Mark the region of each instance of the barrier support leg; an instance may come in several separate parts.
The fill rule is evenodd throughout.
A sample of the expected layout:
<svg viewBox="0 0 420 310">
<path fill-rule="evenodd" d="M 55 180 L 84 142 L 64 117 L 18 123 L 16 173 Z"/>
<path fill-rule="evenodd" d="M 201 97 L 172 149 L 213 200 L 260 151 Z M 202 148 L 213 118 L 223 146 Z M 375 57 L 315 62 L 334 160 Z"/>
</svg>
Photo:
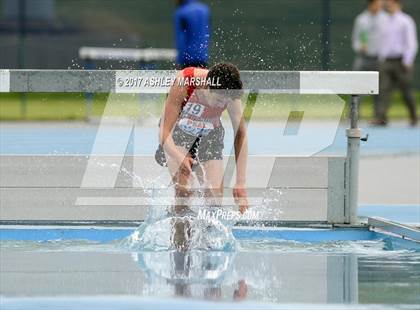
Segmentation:
<svg viewBox="0 0 420 310">
<path fill-rule="evenodd" d="M 346 130 L 347 140 L 347 149 L 346 172 L 346 189 L 345 212 L 345 221 L 349 224 L 356 224 L 357 220 L 358 196 L 358 184 L 359 162 L 359 154 L 361 131 L 358 126 L 359 112 L 359 105 L 360 97 L 356 95 L 351 96 L 350 111 L 350 128 Z"/>
</svg>

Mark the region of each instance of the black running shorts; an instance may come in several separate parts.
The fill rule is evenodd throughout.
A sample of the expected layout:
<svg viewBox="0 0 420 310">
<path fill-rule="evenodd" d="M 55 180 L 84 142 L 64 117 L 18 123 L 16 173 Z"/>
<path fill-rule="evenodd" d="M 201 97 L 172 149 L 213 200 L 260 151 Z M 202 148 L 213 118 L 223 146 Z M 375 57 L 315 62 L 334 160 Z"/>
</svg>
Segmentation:
<svg viewBox="0 0 420 310">
<path fill-rule="evenodd" d="M 199 162 L 205 162 L 211 160 L 223 160 L 224 136 L 225 132 L 223 126 L 218 126 L 209 132 L 206 136 L 202 136 L 200 144 L 198 148 L 197 158 Z M 189 151 L 197 138 L 197 137 L 189 134 L 183 131 L 177 126 L 175 126 L 172 136 L 175 144 L 183 147 L 188 151 Z"/>
</svg>

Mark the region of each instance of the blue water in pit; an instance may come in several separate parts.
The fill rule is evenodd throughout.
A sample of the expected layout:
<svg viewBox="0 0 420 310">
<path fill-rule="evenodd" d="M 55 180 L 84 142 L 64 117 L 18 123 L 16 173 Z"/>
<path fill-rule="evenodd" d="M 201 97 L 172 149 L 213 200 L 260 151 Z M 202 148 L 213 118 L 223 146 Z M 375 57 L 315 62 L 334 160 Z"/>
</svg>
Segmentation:
<svg viewBox="0 0 420 310">
<path fill-rule="evenodd" d="M 280 229 L 261 227 L 233 229 L 234 245 L 210 250 L 205 242 L 188 251 L 180 251 L 162 246 L 158 249 L 147 250 L 138 245 L 139 239 L 133 238 L 134 228 L 64 228 L 9 227 L 0 230 L 1 241 L 0 256 L 1 278 L 0 295 L 5 309 L 33 309 L 77 307 L 111 307 L 131 309 L 151 306 L 157 309 L 164 309 L 170 305 L 175 309 L 192 309 L 200 305 L 205 309 L 217 309 L 223 304 L 226 309 L 239 306 L 243 309 L 261 308 L 274 309 L 281 303 L 299 303 L 299 309 L 316 304 L 385 304 L 408 304 L 413 306 L 420 303 L 420 252 L 400 244 L 391 237 L 363 229 Z M 162 221 L 160 230 L 152 227 L 155 234 L 164 237 L 169 231 Z M 232 241 L 224 235 L 226 231 L 213 234 L 213 238 L 227 238 L 219 241 Z M 136 231 L 144 234 L 144 228 Z"/>
</svg>

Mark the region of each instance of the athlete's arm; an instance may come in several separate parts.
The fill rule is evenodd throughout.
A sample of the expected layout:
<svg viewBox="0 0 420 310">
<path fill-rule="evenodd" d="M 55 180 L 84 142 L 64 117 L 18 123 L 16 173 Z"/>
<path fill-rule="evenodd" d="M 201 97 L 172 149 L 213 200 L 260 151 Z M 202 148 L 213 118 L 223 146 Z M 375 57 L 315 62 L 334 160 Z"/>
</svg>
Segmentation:
<svg viewBox="0 0 420 310">
<path fill-rule="evenodd" d="M 236 164 L 236 182 L 235 186 L 233 190 L 233 195 L 236 203 L 238 203 L 240 207 L 240 212 L 244 213 L 248 207 L 247 195 L 246 188 L 246 172 L 248 151 L 247 132 L 243 116 L 243 112 L 241 102 L 239 98 L 228 105 L 228 111 L 232 124 L 235 135 L 234 143 Z"/>
<path fill-rule="evenodd" d="M 172 131 L 175 125 L 179 115 L 182 109 L 182 105 L 184 100 L 187 96 L 187 88 L 184 86 L 180 86 L 181 75 L 179 75 L 170 89 L 168 96 L 165 103 L 164 113 L 161 122 L 160 138 L 160 142 L 163 147 L 165 151 L 170 157 L 175 159 L 180 165 L 180 171 L 186 174 L 190 174 L 192 171 L 191 167 L 194 161 L 179 151 L 174 142 L 172 136 Z"/>
</svg>

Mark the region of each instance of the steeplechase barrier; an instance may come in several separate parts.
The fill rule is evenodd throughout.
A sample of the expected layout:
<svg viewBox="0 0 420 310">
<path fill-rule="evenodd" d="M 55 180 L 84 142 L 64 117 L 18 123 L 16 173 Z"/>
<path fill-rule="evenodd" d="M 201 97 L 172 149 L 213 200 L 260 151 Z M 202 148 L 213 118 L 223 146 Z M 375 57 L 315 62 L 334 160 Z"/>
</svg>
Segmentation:
<svg viewBox="0 0 420 310">
<path fill-rule="evenodd" d="M 358 126 L 359 95 L 378 95 L 378 72 L 344 72 L 340 71 L 324 72 L 310 71 L 294 72 L 272 71 L 241 71 L 245 89 L 251 93 L 312 94 L 351 95 L 350 127 L 347 131 L 347 156 L 292 156 L 250 157 L 248 170 L 249 192 L 260 195 L 262 181 L 267 187 L 281 190 L 287 198 L 287 203 L 282 205 L 280 213 L 273 207 L 270 214 L 266 214 L 264 220 L 298 223 L 357 224 L 358 182 L 358 168 L 361 131 Z M 120 172 L 132 170 L 134 162 L 141 171 L 165 169 L 158 166 L 151 156 L 125 156 L 123 160 L 119 157 L 102 156 L 102 160 L 110 165 L 118 163 L 121 168 L 112 189 L 106 181 L 102 188 L 82 186 L 85 170 L 91 169 L 99 179 L 105 180 L 109 173 L 101 168 L 88 166 L 91 156 L 73 155 L 25 155 L 1 154 L 0 159 L 0 219 L 2 223 L 77 223 L 108 223 L 142 221 L 146 215 L 146 208 L 140 205 L 146 201 L 147 193 L 141 188 L 133 187 L 135 176 Z M 21 93 L 40 92 L 47 93 L 64 92 L 87 93 L 166 93 L 170 87 L 167 82 L 175 77 L 175 71 L 109 70 L 0 70 L 0 92 L 16 92 Z M 164 82 L 156 86 L 147 85 L 142 82 L 151 78 Z M 268 166 L 272 169 L 269 179 L 259 176 Z M 224 187 L 231 187 L 230 178 Z"/>
</svg>

